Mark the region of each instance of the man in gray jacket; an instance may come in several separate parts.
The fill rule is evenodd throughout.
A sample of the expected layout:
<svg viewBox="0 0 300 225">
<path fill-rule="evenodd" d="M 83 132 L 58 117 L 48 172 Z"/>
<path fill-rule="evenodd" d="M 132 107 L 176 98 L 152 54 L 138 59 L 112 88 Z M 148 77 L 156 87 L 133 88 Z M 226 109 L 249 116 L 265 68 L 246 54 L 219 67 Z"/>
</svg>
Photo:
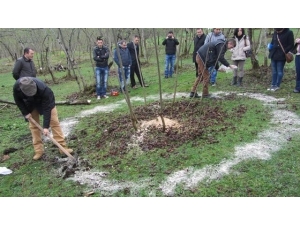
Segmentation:
<svg viewBox="0 0 300 225">
<path fill-rule="evenodd" d="M 33 61 L 32 61 L 34 54 L 34 53 L 33 49 L 27 47 L 27 48 L 24 49 L 24 55 L 16 60 L 12 73 L 15 80 L 17 80 L 22 77 L 36 77 L 37 72 Z"/>
</svg>

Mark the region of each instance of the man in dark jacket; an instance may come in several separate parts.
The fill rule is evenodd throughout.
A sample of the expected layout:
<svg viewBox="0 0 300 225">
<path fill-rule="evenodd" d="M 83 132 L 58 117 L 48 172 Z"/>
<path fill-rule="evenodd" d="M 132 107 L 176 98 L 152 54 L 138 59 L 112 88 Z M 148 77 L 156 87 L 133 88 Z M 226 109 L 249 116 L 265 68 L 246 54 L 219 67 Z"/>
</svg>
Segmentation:
<svg viewBox="0 0 300 225">
<path fill-rule="evenodd" d="M 180 44 L 179 43 L 178 41 L 174 36 L 174 35 L 172 31 L 169 31 L 169 32 L 166 38 L 162 43 L 162 45 L 165 45 L 165 54 L 166 52 L 165 61 L 165 78 L 171 77 L 169 78 L 171 78 L 174 72 L 174 67 L 176 59 L 176 46 Z"/>
<path fill-rule="evenodd" d="M 34 55 L 34 51 L 30 48 L 25 48 L 24 51 L 24 55 L 16 60 L 12 73 L 15 80 L 17 80 L 22 77 L 36 77 L 37 72 L 33 61 L 32 60 Z"/>
<path fill-rule="evenodd" d="M 121 40 L 123 41 L 120 41 L 117 48 L 119 49 L 120 56 L 120 60 L 119 61 L 118 52 L 116 48 L 114 51 L 114 56 L 113 58 L 118 67 L 119 81 L 120 79 L 121 85 L 120 89 L 122 92 L 122 89 L 125 90 L 125 86 L 129 83 L 130 69 L 132 62 L 131 56 L 129 51 L 127 47 L 127 44 L 125 40 Z M 123 69 L 125 77 L 125 82 L 123 81 L 122 74 L 122 69 Z"/>
<path fill-rule="evenodd" d="M 191 98 L 197 98 L 201 97 L 196 92 L 198 85 L 202 80 L 203 86 L 202 97 L 207 98 L 205 97 L 210 97 L 208 90 L 208 86 L 210 74 L 215 68 L 216 64 L 219 62 L 225 66 L 234 69 L 237 67 L 233 65 L 230 65 L 224 57 L 227 50 L 235 47 L 237 42 L 233 38 L 226 41 L 220 40 L 209 42 L 205 44 L 197 51 L 196 60 L 198 64 L 198 72 L 199 76 L 196 79 L 192 88 L 190 95 Z"/>
<path fill-rule="evenodd" d="M 286 59 L 285 54 L 292 50 L 292 49 L 294 45 L 294 36 L 293 31 L 292 31 L 288 28 L 275 28 L 271 41 L 272 49 L 269 49 L 269 57 L 271 60 L 272 76 L 272 80 L 271 87 L 266 90 L 274 91 L 278 90 L 280 87 L 280 85 L 284 75 L 284 68 L 286 61 Z"/>
<path fill-rule="evenodd" d="M 145 85 L 142 74 L 140 65 L 139 54 L 139 36 L 135 35 L 132 42 L 127 43 L 127 47 L 131 55 L 132 63 L 130 70 L 130 76 L 131 86 L 132 88 L 136 88 L 136 84 L 134 76 L 134 72 L 136 74 L 138 79 L 141 86 L 142 87 L 148 87 L 148 85 Z"/>
<path fill-rule="evenodd" d="M 66 148 L 66 143 L 64 137 L 58 118 L 57 110 L 55 104 L 55 99 L 54 95 L 52 91 L 45 83 L 40 80 L 36 78 L 30 77 L 22 77 L 16 81 L 13 87 L 13 96 L 16 104 L 24 117 L 25 117 L 26 121 L 31 117 L 39 124 L 39 115 L 43 115 L 43 133 L 45 136 L 50 135 L 49 130 L 50 126 L 53 134 L 53 138 L 63 147 L 70 153 L 74 150 Z M 31 131 L 32 135 L 32 140 L 35 153 L 33 159 L 36 160 L 40 159 L 44 153 L 43 143 L 42 141 L 41 132 L 37 126 L 29 120 L 29 127 Z M 64 153 L 60 150 L 59 150 L 62 155 Z"/>
<path fill-rule="evenodd" d="M 196 77 L 198 77 L 198 65 L 196 61 L 196 59 L 197 51 L 198 51 L 200 47 L 204 45 L 205 37 L 206 39 L 206 33 L 205 35 L 202 28 L 197 28 L 196 33 L 197 31 L 197 33 L 194 39 L 194 43 L 193 60 L 194 64 L 195 62 L 196 73 Z"/>
<path fill-rule="evenodd" d="M 108 66 L 109 50 L 106 46 L 103 45 L 103 40 L 101 37 L 97 37 L 97 46 L 94 47 L 93 54 L 93 58 L 96 63 L 95 74 L 96 72 L 96 86 L 97 98 L 98 100 L 102 98 L 109 98 L 106 94 L 107 90 L 107 82 L 109 70 Z"/>
</svg>

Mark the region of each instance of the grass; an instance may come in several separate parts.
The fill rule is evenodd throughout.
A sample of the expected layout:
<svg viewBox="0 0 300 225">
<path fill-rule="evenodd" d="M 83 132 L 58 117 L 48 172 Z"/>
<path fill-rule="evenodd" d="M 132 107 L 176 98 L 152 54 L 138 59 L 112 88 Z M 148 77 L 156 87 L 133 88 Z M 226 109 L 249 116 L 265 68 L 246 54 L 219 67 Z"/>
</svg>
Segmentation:
<svg viewBox="0 0 300 225">
<path fill-rule="evenodd" d="M 233 99 L 218 101 L 218 105 L 225 116 L 224 122 L 207 127 L 205 139 L 200 137 L 183 143 L 177 143 L 171 153 L 169 147 L 156 148 L 141 154 L 137 151 L 124 151 L 124 154 L 108 155 L 111 150 L 108 146 L 96 146 L 97 142 L 103 138 L 103 130 L 110 126 L 112 121 L 122 118 L 129 124 L 122 132 L 114 134 L 128 138 L 134 131 L 130 122 L 129 111 L 125 103 L 121 103 L 123 95 L 106 99 L 99 102 L 92 93 L 87 93 L 78 97 L 92 100 L 91 105 L 74 105 L 70 106 L 62 105 L 57 106 L 60 120 L 77 116 L 82 111 L 92 109 L 97 106 L 105 106 L 116 102 L 120 103 L 120 107 L 112 111 L 94 114 L 80 119 L 79 123 L 75 126 L 71 136 L 77 136 L 75 140 L 67 139 L 69 146 L 80 152 L 80 156 L 88 160 L 93 170 L 110 172 L 107 179 L 122 182 L 139 182 L 150 179 L 150 184 L 140 190 L 133 190 L 126 188 L 113 193 L 104 193 L 96 190 L 94 196 L 149 196 L 151 191 L 155 189 L 155 196 L 166 196 L 158 187 L 167 177 L 174 172 L 188 168 L 200 169 L 210 165 L 218 165 L 222 160 L 231 159 L 235 146 L 256 140 L 259 133 L 272 126 L 270 122 L 271 114 L 269 108 L 265 107 L 260 101 L 240 96 Z M 93 188 L 59 177 L 56 165 L 43 161 L 32 161 L 33 152 L 31 142 L 31 134 L 18 109 L 13 105 L 0 104 L 1 123 L 0 127 L 1 137 L 0 143 L 1 149 L 16 148 L 15 152 L 10 154 L 11 159 L 0 163 L 0 167 L 7 167 L 13 170 L 12 174 L 5 176 L 0 176 L 0 197 L 29 197 L 40 196 L 59 197 L 72 197 L 82 196 Z M 293 137 L 280 151 L 273 153 L 269 160 L 249 159 L 230 168 L 232 172 L 220 179 L 208 180 L 188 189 L 182 183 L 176 186 L 174 196 L 185 196 L 189 197 L 210 196 L 300 196 L 298 184 L 300 154 L 297 150 L 300 146 L 299 137 Z M 208 88 L 212 93 L 220 91 L 241 93 L 252 92 L 266 94 L 278 98 L 286 98 L 286 110 L 299 115 L 299 95 L 291 93 L 295 85 L 293 64 L 286 64 L 285 75 L 280 92 L 271 93 L 266 91 L 270 81 L 270 71 L 247 71 L 244 79 L 245 85 L 244 89 L 230 86 L 232 73 L 218 73 L 217 86 Z M 172 94 L 177 79 L 177 92 L 184 92 L 188 94 L 195 78 L 194 66 L 191 62 L 191 57 L 182 59 L 182 66 L 177 72 L 177 77 L 170 79 L 164 79 L 162 71 L 162 92 Z M 142 67 L 145 82 L 151 86 L 147 88 L 131 89 L 130 97 L 145 97 L 159 93 L 158 74 L 155 61 L 152 57 L 149 65 Z M 64 80 L 65 72 L 58 72 L 54 75 L 62 80 L 57 84 L 48 83 L 55 95 L 57 101 L 63 101 L 74 95 L 78 94 L 79 90 L 75 80 Z M 12 86 L 14 82 L 11 73 L 2 73 L 0 91 L 2 100 L 12 101 Z M 81 66 L 81 72 L 89 85 L 93 85 L 94 77 L 91 66 L 84 62 Z M 215 101 L 205 100 L 192 100 L 199 101 L 198 111 L 205 112 L 206 107 L 216 107 Z M 47 154 L 53 157 L 57 156 L 58 149 L 49 143 L 45 143 Z M 145 105 L 144 101 L 131 101 L 135 111 Z M 118 86 L 117 76 L 109 77 L 109 87 Z M 235 117 L 240 108 L 246 109 L 241 117 Z M 165 138 L 162 133 L 156 133 L 156 141 Z M 160 55 L 160 68 L 163 72 L 164 57 Z M 147 98 L 146 102 L 147 106 L 158 101 Z M 39 77 L 43 80 L 51 80 L 50 75 Z M 164 107 L 172 103 L 164 98 Z M 177 99 L 176 102 L 183 101 L 189 101 L 189 99 Z M 224 129 L 224 124 L 230 124 L 229 129 Z M 245 68 L 250 68 L 248 59 Z M 196 118 L 200 118 L 201 114 L 196 114 Z M 187 116 L 182 116 L 182 120 L 187 119 Z M 209 143 L 211 136 L 214 141 Z M 229 59 L 230 52 L 225 57 Z M 114 64 L 112 70 L 116 69 Z M 114 141 L 118 143 L 117 137 Z"/>
</svg>

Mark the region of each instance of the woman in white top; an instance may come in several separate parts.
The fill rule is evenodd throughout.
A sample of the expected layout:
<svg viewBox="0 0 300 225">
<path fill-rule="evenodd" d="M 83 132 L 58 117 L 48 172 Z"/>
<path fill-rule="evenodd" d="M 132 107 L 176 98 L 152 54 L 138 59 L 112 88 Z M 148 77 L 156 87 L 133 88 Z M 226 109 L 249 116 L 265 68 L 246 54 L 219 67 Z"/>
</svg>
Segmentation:
<svg viewBox="0 0 300 225">
<path fill-rule="evenodd" d="M 242 86 L 242 82 L 244 75 L 244 66 L 246 58 L 245 51 L 249 50 L 251 49 L 250 42 L 248 38 L 245 34 L 245 32 L 244 28 L 235 28 L 234 33 L 234 37 L 236 41 L 236 47 L 231 50 L 232 54 L 231 59 L 233 61 L 233 65 L 236 65 L 237 67 L 238 68 L 233 71 L 233 78 L 232 85 Z"/>
</svg>

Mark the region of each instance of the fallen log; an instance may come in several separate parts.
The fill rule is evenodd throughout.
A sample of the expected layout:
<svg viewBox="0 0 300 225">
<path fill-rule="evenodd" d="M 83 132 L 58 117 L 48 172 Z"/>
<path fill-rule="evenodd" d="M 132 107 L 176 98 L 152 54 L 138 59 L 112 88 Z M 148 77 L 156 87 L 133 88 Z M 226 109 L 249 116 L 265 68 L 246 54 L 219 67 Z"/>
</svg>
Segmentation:
<svg viewBox="0 0 300 225">
<path fill-rule="evenodd" d="M 56 101 L 55 104 L 58 105 L 89 105 L 91 102 L 91 100 L 76 100 L 74 101 Z M 15 102 L 8 101 L 0 99 L 0 102 L 3 103 L 11 104 L 16 105 Z"/>
</svg>

